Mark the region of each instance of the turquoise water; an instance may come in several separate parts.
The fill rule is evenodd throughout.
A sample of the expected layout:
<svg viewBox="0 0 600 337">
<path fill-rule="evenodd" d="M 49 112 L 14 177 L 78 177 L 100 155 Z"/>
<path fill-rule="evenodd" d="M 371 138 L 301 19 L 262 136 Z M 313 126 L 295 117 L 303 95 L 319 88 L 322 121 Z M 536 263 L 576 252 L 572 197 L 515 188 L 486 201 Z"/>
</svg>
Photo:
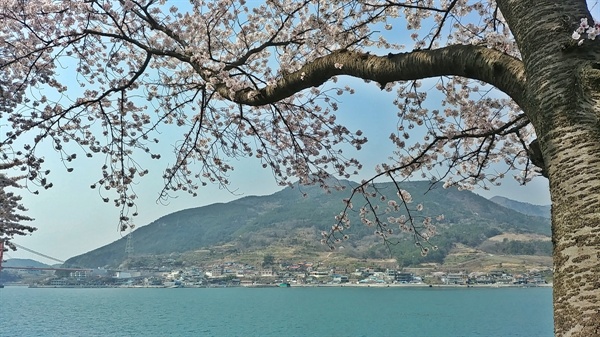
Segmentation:
<svg viewBox="0 0 600 337">
<path fill-rule="evenodd" d="M 418 336 L 552 336 L 552 292 L 550 288 L 350 288 L 250 288 L 172 289 L 139 289 L 115 288 L 93 289 L 60 289 L 7 287 L 0 290 L 0 336 Z"/>
</svg>

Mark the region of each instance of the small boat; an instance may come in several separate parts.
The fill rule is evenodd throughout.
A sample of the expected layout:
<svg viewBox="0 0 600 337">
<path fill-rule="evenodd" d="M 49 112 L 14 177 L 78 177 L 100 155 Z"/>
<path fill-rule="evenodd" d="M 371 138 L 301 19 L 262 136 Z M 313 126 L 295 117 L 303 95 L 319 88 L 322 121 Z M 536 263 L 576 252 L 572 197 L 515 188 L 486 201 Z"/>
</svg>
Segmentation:
<svg viewBox="0 0 600 337">
<path fill-rule="evenodd" d="M 280 282 L 279 287 L 286 287 L 286 288 L 291 286 L 290 283 L 283 282 L 285 283 L 281 283 Z"/>
</svg>

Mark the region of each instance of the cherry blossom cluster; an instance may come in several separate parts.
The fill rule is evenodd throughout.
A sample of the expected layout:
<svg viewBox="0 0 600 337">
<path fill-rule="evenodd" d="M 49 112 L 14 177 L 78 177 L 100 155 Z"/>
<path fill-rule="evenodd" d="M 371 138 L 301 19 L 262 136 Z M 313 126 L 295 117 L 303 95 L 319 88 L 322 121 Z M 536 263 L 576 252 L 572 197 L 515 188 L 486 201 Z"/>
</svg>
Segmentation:
<svg viewBox="0 0 600 337">
<path fill-rule="evenodd" d="M 22 236 L 33 232 L 37 229 L 31 226 L 25 225 L 24 222 L 33 220 L 31 218 L 23 214 L 27 209 L 21 203 L 21 196 L 15 193 L 15 190 L 21 187 L 17 182 L 24 177 L 9 177 L 0 172 L 0 240 L 10 249 L 15 250 L 16 248 L 12 242 L 15 236 Z M 0 169 L 9 169 L 8 165 L 0 165 Z"/>
<path fill-rule="evenodd" d="M 581 18 L 579 26 L 572 34 L 572 38 L 579 41 L 578 44 L 581 45 L 585 38 L 591 40 L 595 40 L 596 36 L 600 35 L 600 22 L 594 21 L 594 25 L 589 25 L 587 18 Z"/>
<path fill-rule="evenodd" d="M 329 231 L 322 231 L 321 243 L 332 249 L 351 237 L 346 231 L 351 228 L 350 216 L 357 216 L 361 224 L 367 227 L 373 228 L 374 235 L 382 239 L 387 246 L 395 244 L 404 237 L 409 236 L 419 248 L 423 256 L 427 255 L 430 249 L 438 249 L 428 241 L 438 233 L 432 216 L 424 215 L 424 206 L 421 202 L 415 206 L 410 205 L 413 201 L 411 193 L 401 187 L 392 177 L 397 187 L 397 192 L 394 198 L 389 198 L 371 181 L 365 181 L 354 189 L 351 197 L 343 200 L 345 204 L 344 211 L 335 217 L 335 223 Z M 365 203 L 356 211 L 351 200 L 361 196 Z M 435 221 L 440 222 L 444 221 L 444 216 L 440 214 L 435 217 Z"/>
</svg>

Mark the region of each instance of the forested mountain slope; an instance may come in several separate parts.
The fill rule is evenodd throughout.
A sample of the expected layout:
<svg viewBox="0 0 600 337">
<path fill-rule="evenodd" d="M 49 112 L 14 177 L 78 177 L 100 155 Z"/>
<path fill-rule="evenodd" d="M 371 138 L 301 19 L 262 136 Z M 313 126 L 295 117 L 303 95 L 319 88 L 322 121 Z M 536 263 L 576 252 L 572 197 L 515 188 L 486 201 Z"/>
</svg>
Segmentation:
<svg viewBox="0 0 600 337">
<path fill-rule="evenodd" d="M 271 195 L 244 197 L 228 203 L 220 203 L 171 213 L 135 230 L 133 238 L 136 255 L 161 255 L 209 248 L 216 245 L 231 244 L 240 251 L 260 249 L 273 244 L 300 245 L 319 250 L 328 250 L 326 246 L 319 245 L 320 232 L 329 229 L 335 223 L 334 216 L 344 209 L 343 199 L 349 196 L 351 187 L 357 184 L 345 180 L 346 190 L 327 192 L 316 186 L 302 186 L 288 187 Z M 489 238 L 505 232 L 550 235 L 550 223 L 548 219 L 526 215 L 500 205 L 469 191 L 460 191 L 455 188 L 444 189 L 439 185 L 430 186 L 430 181 L 404 182 L 401 187 L 411 192 L 414 201 L 410 205 L 414 208 L 421 202 L 425 208 L 417 215 L 435 217 L 443 213 L 444 219 L 437 223 L 438 233 L 430 242 L 440 248 L 427 259 L 441 259 L 451 248 L 454 243 L 461 243 L 476 247 Z M 356 212 L 365 201 L 358 197 L 353 201 L 354 208 L 350 215 L 352 227 L 346 233 L 351 237 L 344 245 L 348 254 L 361 255 L 373 257 L 382 256 L 390 252 L 381 249 L 381 241 L 373 235 L 374 229 L 361 224 Z M 126 237 L 112 243 L 68 260 L 66 265 L 91 267 L 106 266 L 117 266 L 125 260 Z M 413 256 L 417 250 L 409 235 L 400 235 L 392 239 L 402 244 L 395 245 L 394 254 L 401 259 L 403 254 Z M 391 183 L 377 184 L 378 190 L 388 199 L 398 199 L 395 186 Z M 376 199 L 383 205 L 388 201 Z"/>
</svg>

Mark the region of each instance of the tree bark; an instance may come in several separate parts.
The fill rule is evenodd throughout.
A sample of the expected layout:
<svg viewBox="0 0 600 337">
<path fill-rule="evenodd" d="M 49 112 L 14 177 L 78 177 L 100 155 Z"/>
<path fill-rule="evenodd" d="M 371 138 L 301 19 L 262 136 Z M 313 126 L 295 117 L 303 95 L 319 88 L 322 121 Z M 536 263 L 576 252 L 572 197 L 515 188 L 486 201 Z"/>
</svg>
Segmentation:
<svg viewBox="0 0 600 337">
<path fill-rule="evenodd" d="M 535 128 L 543 158 L 545 171 L 549 179 L 552 204 L 552 228 L 554 248 L 554 327 L 556 336 L 600 336 L 600 239 L 600 73 L 599 69 L 600 51 L 596 42 L 587 40 L 580 46 L 570 37 L 582 17 L 590 17 L 585 1 L 578 0 L 546 1 L 498 0 L 498 3 L 509 24 L 521 51 L 527 79 L 526 103 L 522 107 Z"/>
<path fill-rule="evenodd" d="M 465 45 L 453 45 L 442 48 L 381 56 L 349 51 L 340 51 L 315 59 L 300 69 L 281 78 L 276 84 L 260 89 L 250 89 L 231 93 L 226 86 L 222 85 L 217 88 L 221 96 L 230 98 L 237 103 L 255 106 L 268 104 L 282 100 L 304 89 L 319 86 L 334 76 L 345 75 L 378 82 L 382 88 L 389 82 L 421 79 L 430 77 L 455 75 L 484 81 L 493 85 L 507 94 L 518 104 L 522 104 L 525 80 L 522 62 L 518 59 L 496 50 L 481 46 Z"/>
<path fill-rule="evenodd" d="M 600 145 L 598 141 L 600 134 L 600 127 L 578 123 L 554 129 L 551 146 L 547 146 L 546 155 L 548 157 L 551 195 L 553 204 L 552 211 L 554 254 L 554 315 L 556 336 L 600 336 L 600 180 Z"/>
</svg>

